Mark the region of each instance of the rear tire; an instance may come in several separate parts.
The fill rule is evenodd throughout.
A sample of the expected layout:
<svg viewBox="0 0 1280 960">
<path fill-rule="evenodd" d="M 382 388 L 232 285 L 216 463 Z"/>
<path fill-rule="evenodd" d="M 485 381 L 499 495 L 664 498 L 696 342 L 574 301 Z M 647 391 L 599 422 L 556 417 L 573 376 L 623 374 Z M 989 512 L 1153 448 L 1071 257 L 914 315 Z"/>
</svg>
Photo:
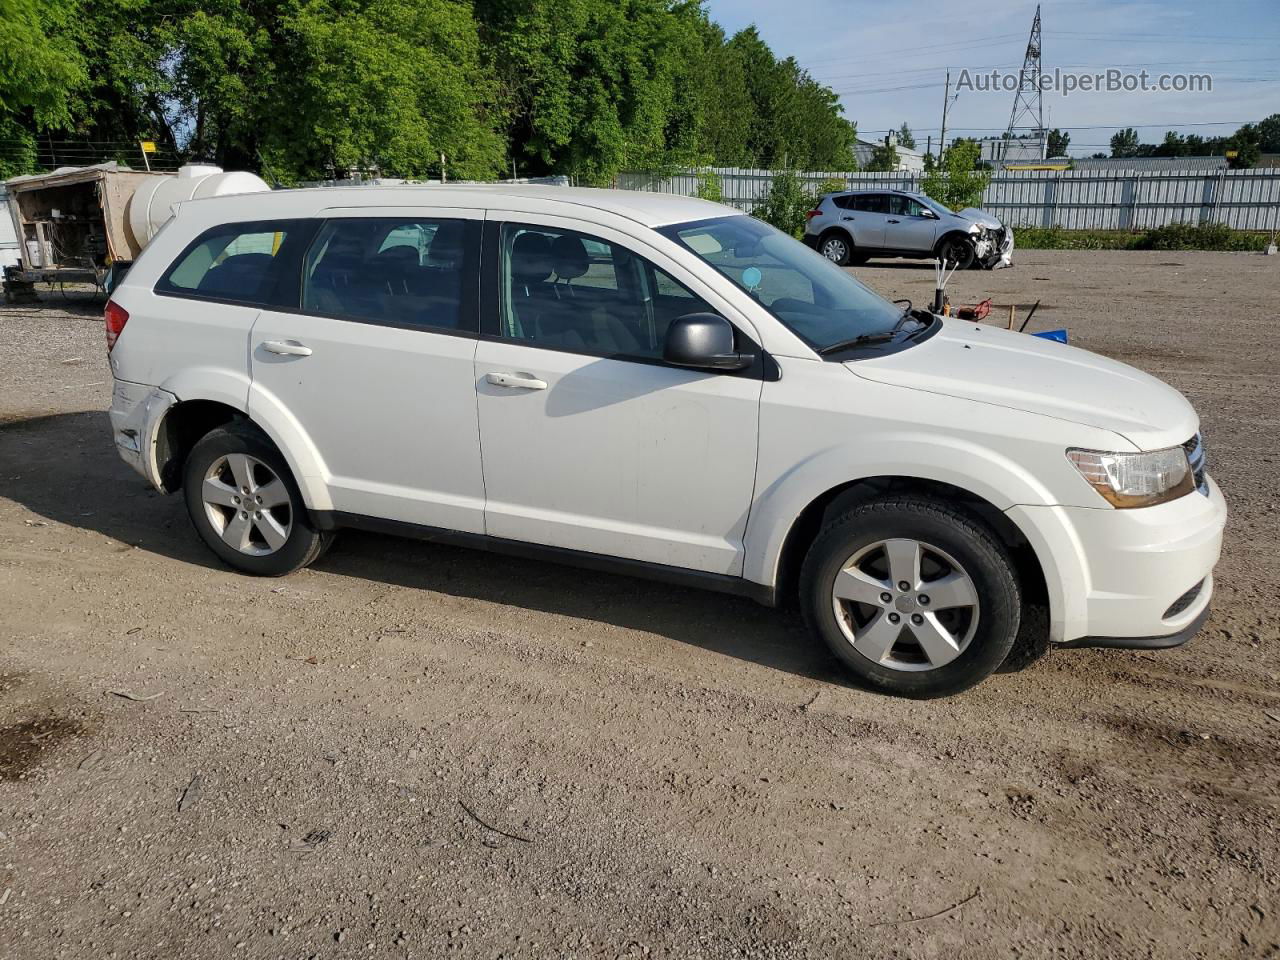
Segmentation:
<svg viewBox="0 0 1280 960">
<path fill-rule="evenodd" d="M 840 231 L 831 231 L 821 238 L 818 245 L 818 252 L 827 259 L 839 266 L 849 265 L 853 247 L 849 237 Z"/>
<path fill-rule="evenodd" d="M 807 623 L 855 678 L 870 688 L 889 694 L 922 699 L 954 694 L 977 684 L 1005 663 L 1019 631 L 1021 604 L 1019 584 L 1008 552 L 978 518 L 947 503 L 920 496 L 889 496 L 857 505 L 828 523 L 819 534 L 801 567 L 800 604 Z"/>
<path fill-rule="evenodd" d="M 315 528 L 285 459 L 270 440 L 252 425 L 240 420 L 211 431 L 194 445 L 184 465 L 184 494 L 190 518 L 199 536 L 221 560 L 240 571 L 259 576 L 284 576 L 310 564 L 323 552 L 332 537 Z"/>
</svg>

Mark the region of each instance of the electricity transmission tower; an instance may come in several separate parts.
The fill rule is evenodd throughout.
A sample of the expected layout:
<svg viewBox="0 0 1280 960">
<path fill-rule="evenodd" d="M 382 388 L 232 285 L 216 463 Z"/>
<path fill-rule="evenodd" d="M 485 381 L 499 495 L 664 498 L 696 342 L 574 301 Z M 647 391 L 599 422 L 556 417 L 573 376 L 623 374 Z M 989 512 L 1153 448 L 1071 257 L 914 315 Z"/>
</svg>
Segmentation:
<svg viewBox="0 0 1280 960">
<path fill-rule="evenodd" d="M 1002 153 L 1007 155 L 1010 146 L 1020 132 L 1030 132 L 1039 145 L 1038 159 L 1044 160 L 1046 153 L 1046 133 L 1043 120 L 1043 92 L 1041 84 L 1041 15 L 1039 4 L 1035 14 L 1011 113 Z"/>
</svg>

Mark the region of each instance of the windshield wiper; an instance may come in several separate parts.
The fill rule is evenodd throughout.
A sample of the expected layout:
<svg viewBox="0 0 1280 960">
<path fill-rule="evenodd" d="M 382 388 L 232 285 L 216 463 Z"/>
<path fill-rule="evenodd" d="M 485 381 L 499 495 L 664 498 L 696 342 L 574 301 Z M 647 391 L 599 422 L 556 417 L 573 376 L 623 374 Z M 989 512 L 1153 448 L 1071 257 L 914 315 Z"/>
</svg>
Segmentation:
<svg viewBox="0 0 1280 960">
<path fill-rule="evenodd" d="M 895 337 L 907 321 L 914 321 L 920 324 L 922 330 L 928 327 L 929 323 L 914 315 L 909 306 L 890 330 L 863 334 L 849 339 L 843 340 L 822 348 L 817 351 L 820 356 L 826 356 L 844 350 L 871 343 L 889 342 Z"/>
<path fill-rule="evenodd" d="M 896 336 L 896 327 L 894 330 L 863 334 L 846 340 L 840 341 L 822 348 L 817 351 L 820 356 L 824 356 L 865 344 L 891 341 Z"/>
</svg>

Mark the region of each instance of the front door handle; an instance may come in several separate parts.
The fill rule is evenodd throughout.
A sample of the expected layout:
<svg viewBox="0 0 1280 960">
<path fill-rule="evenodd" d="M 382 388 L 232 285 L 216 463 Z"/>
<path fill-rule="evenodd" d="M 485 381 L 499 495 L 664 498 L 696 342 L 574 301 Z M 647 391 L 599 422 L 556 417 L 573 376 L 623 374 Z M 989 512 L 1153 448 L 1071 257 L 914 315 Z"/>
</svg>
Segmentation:
<svg viewBox="0 0 1280 960">
<path fill-rule="evenodd" d="M 287 356 L 307 357 L 312 355 L 312 349 L 296 341 L 264 341 L 263 347 L 267 352 L 278 355 Z"/>
<path fill-rule="evenodd" d="M 888 219 L 887 222 L 892 224 L 896 224 L 901 222 L 897 219 Z"/>
<path fill-rule="evenodd" d="M 486 378 L 488 383 L 510 389 L 546 390 L 548 385 L 545 381 L 528 374 L 502 372 L 504 373 L 487 373 Z"/>
</svg>

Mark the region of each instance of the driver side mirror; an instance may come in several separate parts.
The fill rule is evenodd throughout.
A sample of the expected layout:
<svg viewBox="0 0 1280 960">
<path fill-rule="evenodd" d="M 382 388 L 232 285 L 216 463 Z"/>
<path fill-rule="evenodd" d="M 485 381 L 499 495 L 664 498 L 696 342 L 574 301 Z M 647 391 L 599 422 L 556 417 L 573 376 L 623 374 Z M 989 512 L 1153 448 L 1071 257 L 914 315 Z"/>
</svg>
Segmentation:
<svg viewBox="0 0 1280 960">
<path fill-rule="evenodd" d="M 936 220 L 940 219 L 937 213 L 926 207 L 920 207 L 920 214 L 923 218 Z"/>
<path fill-rule="evenodd" d="M 732 371 L 745 369 L 753 364 L 756 358 L 754 354 L 738 352 L 735 347 L 733 326 L 724 317 L 711 313 L 693 313 L 675 319 L 668 328 L 664 343 L 663 360 L 674 365 L 707 370 Z"/>
</svg>

